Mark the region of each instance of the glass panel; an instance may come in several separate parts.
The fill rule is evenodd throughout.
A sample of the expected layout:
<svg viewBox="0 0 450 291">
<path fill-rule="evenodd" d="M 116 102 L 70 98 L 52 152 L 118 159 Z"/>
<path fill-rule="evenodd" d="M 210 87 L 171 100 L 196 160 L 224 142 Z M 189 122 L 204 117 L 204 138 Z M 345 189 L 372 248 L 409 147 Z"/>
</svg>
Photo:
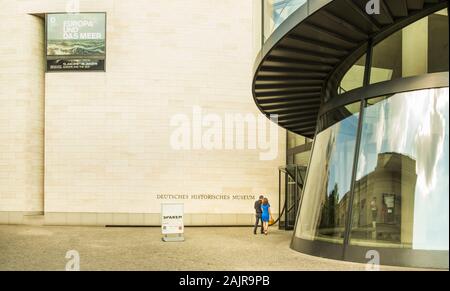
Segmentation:
<svg viewBox="0 0 450 291">
<path fill-rule="evenodd" d="M 429 40 L 428 45 L 428 73 L 449 71 L 449 40 L 448 17 L 448 9 L 444 9 L 429 16 L 428 25 Z"/>
<path fill-rule="evenodd" d="M 447 8 L 421 19 L 393 34 L 375 46 L 374 45 L 370 84 L 394 79 L 436 72 L 448 71 L 449 58 L 448 57 L 448 23 Z"/>
<path fill-rule="evenodd" d="M 321 240 L 339 243 L 343 242 L 344 231 L 348 194 L 350 190 L 354 154 L 359 113 L 355 113 L 346 116 L 345 118 L 317 135 L 311 160 L 302 204 L 296 232 L 296 236 L 304 239 L 313 240 Z"/>
<path fill-rule="evenodd" d="M 304 167 L 308 166 L 310 155 L 310 151 L 304 151 L 306 152 L 299 153 L 294 156 L 294 163 L 297 165 L 306 166 Z"/>
<path fill-rule="evenodd" d="M 307 166 L 309 161 L 310 152 L 309 150 L 307 151 L 293 154 L 289 154 L 287 157 L 287 164 L 290 165 L 294 164 L 296 165 Z M 289 131 L 287 131 L 288 136 L 287 143 L 287 150 L 292 149 L 296 147 L 304 145 L 312 142 L 311 140 L 307 138 Z"/>
<path fill-rule="evenodd" d="M 281 214 L 282 209 L 285 203 L 285 194 L 288 176 L 285 171 L 285 169 L 283 169 L 279 171 L 280 178 L 279 193 L 279 207 L 278 212 Z M 285 227 L 285 215 L 281 215 L 280 217 L 279 224 L 281 226 Z"/>
<path fill-rule="evenodd" d="M 354 114 L 355 113 L 359 112 L 360 108 L 360 102 L 356 102 L 356 103 L 349 104 L 345 106 L 331 112 L 329 112 L 325 114 L 319 119 L 318 130 L 319 132 L 348 117 Z"/>
<path fill-rule="evenodd" d="M 285 225 L 287 230 L 288 229 L 293 229 L 293 228 L 295 224 L 295 205 L 297 202 L 296 181 L 289 176 L 288 176 L 286 196 L 287 202 L 286 200 L 286 204 L 285 215 L 287 219 L 287 223 Z M 295 175 L 295 170 L 293 169 L 288 169 L 288 171 L 292 174 L 290 175 Z"/>
<path fill-rule="evenodd" d="M 365 65 L 366 59 L 366 55 L 363 55 L 347 72 L 342 79 L 340 85 L 338 89 L 338 94 L 342 94 L 346 92 L 363 86 L 364 76 Z"/>
<path fill-rule="evenodd" d="M 303 5 L 307 4 L 308 0 L 264 0 L 264 41 L 266 41 L 279 25 L 283 22 L 294 12 Z"/>
<path fill-rule="evenodd" d="M 391 94 L 391 95 L 382 96 L 369 99 L 368 101 L 367 99 L 367 105 L 373 105 L 377 103 L 385 100 L 389 98 L 395 94 Z"/>
<path fill-rule="evenodd" d="M 449 92 L 447 87 L 442 89 L 432 89 L 396 94 L 388 99 L 376 98 L 376 102 L 366 108 L 363 123 L 360 153 L 356 180 L 350 243 L 355 245 L 397 247 L 428 250 L 448 250 L 449 242 Z"/>
<path fill-rule="evenodd" d="M 288 149 L 289 149 L 302 145 L 306 143 L 308 139 L 302 136 L 289 131 L 288 132 Z"/>
</svg>

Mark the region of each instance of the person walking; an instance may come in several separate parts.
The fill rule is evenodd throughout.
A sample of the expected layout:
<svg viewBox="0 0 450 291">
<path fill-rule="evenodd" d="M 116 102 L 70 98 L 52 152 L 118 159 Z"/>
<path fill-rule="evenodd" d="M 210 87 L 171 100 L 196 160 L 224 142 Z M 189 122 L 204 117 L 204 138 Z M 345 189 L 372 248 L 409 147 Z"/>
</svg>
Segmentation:
<svg viewBox="0 0 450 291">
<path fill-rule="evenodd" d="M 255 231 L 253 231 L 256 236 L 257 232 L 257 229 L 259 225 L 259 221 L 261 221 L 261 234 L 265 233 L 264 232 L 263 228 L 262 213 L 262 208 L 261 208 L 264 197 L 262 194 L 260 197 L 259 195 L 259 200 L 255 201 L 254 205 L 256 221 L 255 220 L 254 230 Z"/>
<path fill-rule="evenodd" d="M 268 233 L 269 221 L 272 217 L 272 215 L 269 202 L 267 198 L 264 198 L 261 207 L 262 213 L 261 217 L 262 217 L 264 233 L 266 236 Z"/>
</svg>

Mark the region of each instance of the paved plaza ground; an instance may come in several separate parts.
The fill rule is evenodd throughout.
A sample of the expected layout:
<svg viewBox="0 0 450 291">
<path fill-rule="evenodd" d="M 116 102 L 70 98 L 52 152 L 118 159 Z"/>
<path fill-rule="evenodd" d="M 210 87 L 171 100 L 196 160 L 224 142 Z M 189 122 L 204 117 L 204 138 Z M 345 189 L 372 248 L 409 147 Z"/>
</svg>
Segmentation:
<svg viewBox="0 0 450 291">
<path fill-rule="evenodd" d="M 67 263 L 66 252 L 74 249 L 80 253 L 80 270 L 228 270 L 232 271 L 241 270 L 247 271 L 262 270 L 364 270 L 366 265 L 325 259 L 302 254 L 290 249 L 289 245 L 292 233 L 273 228 L 268 236 L 253 235 L 250 227 L 186 227 L 185 232 L 185 242 L 176 242 L 166 243 L 161 240 L 160 227 L 131 227 L 127 228 L 109 227 L 73 227 L 9 225 L 0 225 L 0 270 L 64 270 Z M 406 270 L 403 268 L 382 266 L 380 270 Z"/>
</svg>

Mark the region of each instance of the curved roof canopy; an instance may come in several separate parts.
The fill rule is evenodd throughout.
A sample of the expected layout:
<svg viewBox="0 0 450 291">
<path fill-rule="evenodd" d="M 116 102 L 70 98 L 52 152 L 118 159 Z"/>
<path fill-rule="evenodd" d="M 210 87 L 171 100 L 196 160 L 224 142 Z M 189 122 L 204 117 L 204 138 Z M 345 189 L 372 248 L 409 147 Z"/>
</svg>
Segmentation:
<svg viewBox="0 0 450 291">
<path fill-rule="evenodd" d="M 320 7 L 311 14 L 308 5 L 302 6 L 277 28 L 264 45 L 255 62 L 253 86 L 253 94 L 255 102 L 261 111 L 268 117 L 272 114 L 278 114 L 279 125 L 289 130 L 310 138 L 314 137 L 319 110 L 327 96 L 333 95 L 340 78 L 348 67 L 365 52 L 368 40 L 371 39 L 376 43 L 392 33 L 421 18 L 448 5 L 446 0 L 380 0 L 380 14 L 368 15 L 364 9 L 368 1 L 362 0 L 314 0 L 315 4 L 322 3 Z"/>
</svg>

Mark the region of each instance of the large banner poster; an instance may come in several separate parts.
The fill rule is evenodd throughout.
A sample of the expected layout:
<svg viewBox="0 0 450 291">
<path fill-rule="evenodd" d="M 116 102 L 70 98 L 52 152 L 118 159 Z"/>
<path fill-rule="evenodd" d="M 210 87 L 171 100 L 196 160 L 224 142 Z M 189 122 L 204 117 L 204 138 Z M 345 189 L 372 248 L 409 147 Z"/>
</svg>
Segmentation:
<svg viewBox="0 0 450 291">
<path fill-rule="evenodd" d="M 46 15 L 46 41 L 47 63 L 47 71 L 104 71 L 105 67 L 106 43 L 105 44 L 106 30 L 106 13 L 56 13 Z"/>
</svg>

